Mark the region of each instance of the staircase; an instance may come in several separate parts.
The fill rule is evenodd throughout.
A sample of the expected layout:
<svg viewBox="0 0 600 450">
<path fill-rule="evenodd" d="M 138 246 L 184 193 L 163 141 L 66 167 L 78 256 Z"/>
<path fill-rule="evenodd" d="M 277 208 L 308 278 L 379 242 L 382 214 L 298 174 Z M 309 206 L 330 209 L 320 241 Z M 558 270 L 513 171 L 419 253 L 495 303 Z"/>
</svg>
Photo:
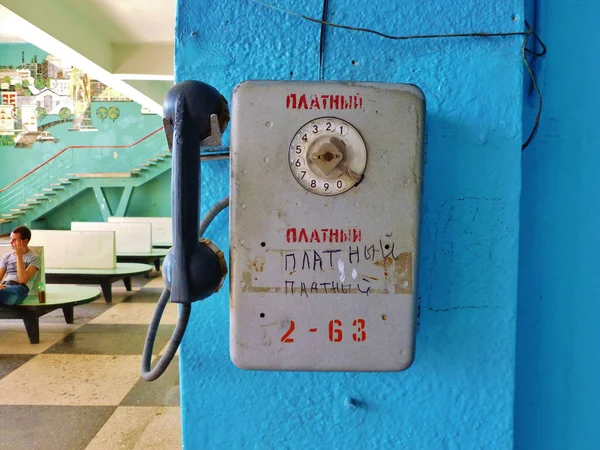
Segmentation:
<svg viewBox="0 0 600 450">
<path fill-rule="evenodd" d="M 130 195 L 133 188 L 142 185 L 171 168 L 171 152 L 166 150 L 167 144 L 161 127 L 133 144 L 126 146 L 91 146 L 87 147 L 77 146 L 67 147 L 44 163 L 0 191 L 0 235 L 9 234 L 12 229 L 19 225 L 31 226 L 32 222 L 42 217 L 51 210 L 67 201 L 84 190 L 90 188 L 94 189 L 99 202 L 103 187 L 124 187 L 124 195 Z M 121 149 L 126 159 L 122 165 L 128 164 L 129 168 L 122 172 L 78 172 L 76 161 L 88 152 L 96 158 L 106 150 Z M 124 215 L 128 197 L 119 208 L 123 210 L 118 215 Z M 102 160 L 98 165 L 102 167 Z M 108 214 L 107 210 L 102 212 Z"/>
</svg>

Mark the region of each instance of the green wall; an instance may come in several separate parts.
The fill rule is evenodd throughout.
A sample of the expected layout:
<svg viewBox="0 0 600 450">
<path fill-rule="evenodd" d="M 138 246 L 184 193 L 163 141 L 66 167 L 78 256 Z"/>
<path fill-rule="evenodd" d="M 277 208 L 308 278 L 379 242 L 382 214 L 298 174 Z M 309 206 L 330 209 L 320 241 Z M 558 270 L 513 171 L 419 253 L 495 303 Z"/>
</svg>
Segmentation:
<svg viewBox="0 0 600 450">
<path fill-rule="evenodd" d="M 141 105 L 134 102 L 104 101 L 91 103 L 92 126 L 98 131 L 69 131 L 73 126 L 73 122 L 65 122 L 50 126 L 47 130 L 58 142 L 34 142 L 30 148 L 18 148 L 14 146 L 0 145 L 0 190 L 69 146 L 111 146 L 130 145 L 162 126 L 162 119 L 159 115 L 141 114 Z M 68 173 L 103 172 L 125 172 L 138 164 L 141 154 L 148 154 L 149 157 L 166 150 L 166 142 L 163 132 L 159 133 L 133 148 L 116 149 L 112 148 L 89 149 L 89 148 L 67 150 L 61 157 L 69 164 Z M 170 216 L 170 172 L 166 172 L 147 184 L 134 189 L 127 215 L 141 215 Z M 93 192 L 89 190 L 50 212 L 39 225 L 44 227 L 57 229 L 69 228 L 71 220 L 103 220 Z M 38 63 L 43 61 L 47 53 L 30 44 L 0 44 L 0 66 L 20 66 L 23 52 L 27 63 L 36 55 Z M 96 112 L 99 107 L 117 107 L 121 115 L 115 120 L 98 118 Z M 38 121 L 38 127 L 51 122 L 60 121 L 59 115 L 49 115 Z M 109 204 L 118 203 L 117 192 L 108 192 Z"/>
<path fill-rule="evenodd" d="M 42 229 L 70 230 L 70 222 L 81 221 L 103 222 L 102 214 L 92 189 L 87 189 L 74 197 L 68 202 L 52 210 L 44 217 L 32 223 L 31 228 Z"/>
<path fill-rule="evenodd" d="M 121 116 L 115 121 L 107 119 L 102 122 L 97 118 L 93 124 L 99 130 L 92 132 L 80 132 L 68 131 L 72 126 L 71 122 L 61 123 L 48 129 L 59 142 L 35 142 L 31 148 L 20 148 L 5 146 L 0 146 L 0 156 L 2 163 L 2 168 L 0 172 L 0 186 L 4 187 L 24 174 L 33 169 L 68 146 L 115 146 L 132 144 L 153 131 L 162 126 L 161 119 L 158 115 L 140 115 L 140 105 L 133 102 L 119 102 L 117 105 L 121 112 Z M 116 172 L 125 171 L 131 168 L 130 151 L 145 151 L 137 147 L 133 150 L 127 149 L 77 149 L 69 150 L 72 154 L 72 160 L 79 173 L 86 172 Z M 104 103 L 92 103 L 92 111 L 100 105 L 104 106 Z"/>
<path fill-rule="evenodd" d="M 135 216 L 165 217 L 171 215 L 171 172 L 167 171 L 154 179 L 135 189 L 132 194 L 127 214 L 129 216 Z"/>
</svg>

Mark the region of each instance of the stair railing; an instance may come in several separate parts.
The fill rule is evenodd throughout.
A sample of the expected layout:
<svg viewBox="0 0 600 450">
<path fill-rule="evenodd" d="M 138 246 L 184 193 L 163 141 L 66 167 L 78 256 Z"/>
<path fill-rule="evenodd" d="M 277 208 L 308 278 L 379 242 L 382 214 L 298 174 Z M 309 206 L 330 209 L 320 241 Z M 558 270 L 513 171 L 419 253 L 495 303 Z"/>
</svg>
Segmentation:
<svg viewBox="0 0 600 450">
<path fill-rule="evenodd" d="M 75 174 L 81 172 L 83 165 L 90 167 L 90 162 L 95 160 L 96 164 L 95 171 L 85 170 L 85 173 L 127 172 L 161 153 L 168 151 L 166 139 L 161 127 L 133 143 L 128 145 L 98 146 L 68 146 L 46 161 L 0 190 L 0 214 L 10 214 L 11 209 L 17 209 L 19 204 L 31 203 L 47 190 L 52 190 L 52 184 L 60 184 L 60 179 L 69 178 L 69 174 Z M 117 158 L 115 160 L 115 150 L 124 149 Z"/>
</svg>

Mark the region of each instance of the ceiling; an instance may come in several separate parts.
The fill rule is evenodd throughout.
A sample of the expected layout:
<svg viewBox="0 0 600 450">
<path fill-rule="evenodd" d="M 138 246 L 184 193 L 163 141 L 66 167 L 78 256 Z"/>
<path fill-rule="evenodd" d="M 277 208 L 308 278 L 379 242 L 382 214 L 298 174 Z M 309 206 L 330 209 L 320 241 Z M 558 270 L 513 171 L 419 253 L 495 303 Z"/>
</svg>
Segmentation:
<svg viewBox="0 0 600 450">
<path fill-rule="evenodd" d="M 83 20 L 92 24 L 112 42 L 121 44 L 138 43 L 173 43 L 174 37 L 175 15 L 175 0 L 61 0 L 65 5 L 73 11 L 80 15 Z"/>
<path fill-rule="evenodd" d="M 149 109 L 161 113 L 164 96 L 173 83 L 174 32 L 175 22 L 175 0 L 0 0 L 0 42 L 29 42 L 47 52 L 60 58 L 85 71 L 93 77 L 118 90 Z"/>
</svg>

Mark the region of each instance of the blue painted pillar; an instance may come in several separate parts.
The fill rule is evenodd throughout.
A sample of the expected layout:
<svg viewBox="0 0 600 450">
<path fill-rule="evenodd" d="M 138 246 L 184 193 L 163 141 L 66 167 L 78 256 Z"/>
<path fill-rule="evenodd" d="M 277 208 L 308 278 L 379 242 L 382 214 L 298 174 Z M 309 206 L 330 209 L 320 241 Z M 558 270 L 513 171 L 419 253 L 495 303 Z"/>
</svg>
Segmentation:
<svg viewBox="0 0 600 450">
<path fill-rule="evenodd" d="M 596 0 L 584 0 L 574 3 L 557 0 L 540 0 L 538 10 L 538 28 L 548 48 L 548 56 L 538 61 L 537 69 L 544 100 L 544 109 L 537 138 L 523 156 L 523 180 L 519 290 L 519 309 L 515 446 L 518 450 L 597 450 L 600 446 L 600 333 L 598 325 L 600 314 L 600 279 L 598 265 L 600 250 L 600 137 L 598 130 L 600 94 L 597 87 L 600 77 L 598 42 L 600 38 L 600 3 Z"/>
<path fill-rule="evenodd" d="M 194 306 L 190 326 L 181 351 L 183 434 L 185 448 L 317 448 L 512 449 L 520 178 L 522 125 L 523 67 L 520 52 L 523 37 L 394 41 L 363 32 L 329 28 L 326 33 L 324 79 L 415 83 L 425 92 L 427 103 L 428 147 L 425 169 L 419 292 L 421 300 L 421 321 L 414 366 L 402 373 L 298 373 L 241 371 L 228 360 L 228 290 Z M 248 0 L 179 0 L 177 4 L 176 45 L 176 79 L 199 79 L 217 87 L 228 99 L 235 84 L 247 79 L 318 79 L 320 25 Z M 375 29 L 390 34 L 414 34 L 522 31 L 524 8 L 522 0 L 429 0 L 382 1 L 332 0 L 328 19 L 334 22 Z M 214 162 L 203 165 L 203 212 L 228 192 L 228 163 Z M 320 19 L 323 1 L 274 0 L 279 6 Z M 206 234 L 227 250 L 227 217 L 219 217 Z M 348 397 L 360 401 L 356 410 L 346 406 Z"/>
</svg>

